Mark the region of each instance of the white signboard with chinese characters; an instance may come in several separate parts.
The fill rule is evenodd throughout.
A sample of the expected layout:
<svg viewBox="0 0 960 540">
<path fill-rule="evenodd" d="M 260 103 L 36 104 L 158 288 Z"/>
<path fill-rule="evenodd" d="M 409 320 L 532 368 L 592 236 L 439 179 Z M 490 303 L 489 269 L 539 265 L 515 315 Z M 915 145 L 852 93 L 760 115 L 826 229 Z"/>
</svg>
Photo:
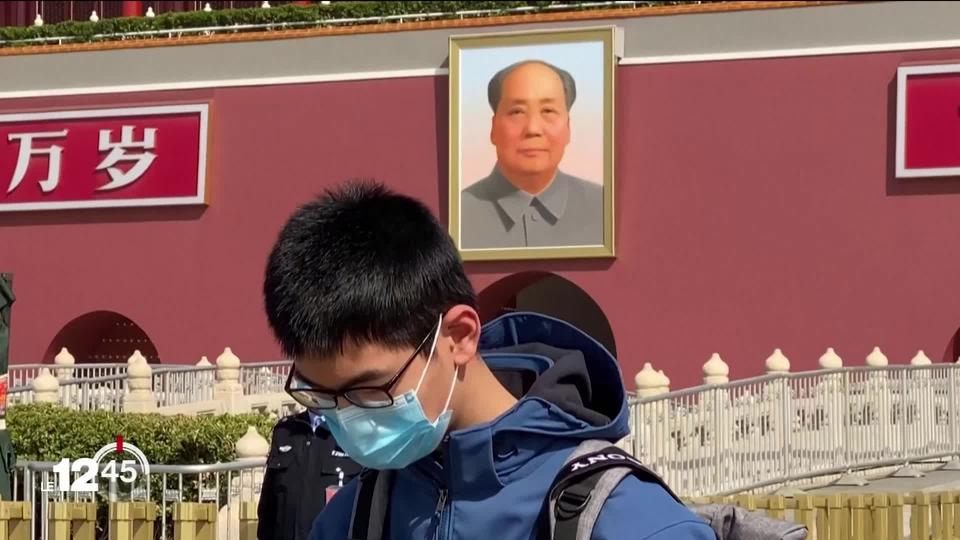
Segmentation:
<svg viewBox="0 0 960 540">
<path fill-rule="evenodd" d="M 208 104 L 181 105 L 0 114 L 0 211 L 206 204 Z"/>
</svg>

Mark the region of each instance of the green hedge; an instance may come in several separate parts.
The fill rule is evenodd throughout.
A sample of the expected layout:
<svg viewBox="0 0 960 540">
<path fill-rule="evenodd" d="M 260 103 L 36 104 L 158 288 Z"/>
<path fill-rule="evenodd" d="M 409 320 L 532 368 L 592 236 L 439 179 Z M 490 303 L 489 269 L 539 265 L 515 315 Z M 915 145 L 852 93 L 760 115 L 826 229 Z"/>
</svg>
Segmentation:
<svg viewBox="0 0 960 540">
<path fill-rule="evenodd" d="M 287 5 L 266 9 L 260 8 L 162 13 L 153 18 L 140 17 L 130 18 L 106 18 L 97 22 L 67 22 L 37 27 L 0 27 L 0 42 L 15 41 L 49 37 L 71 37 L 78 41 L 92 41 L 95 35 L 107 35 L 100 40 L 120 40 L 114 34 L 136 32 L 239 25 L 306 22 L 316 22 L 321 26 L 323 21 L 334 19 L 376 17 L 395 15 L 414 15 L 418 13 L 449 13 L 468 10 L 501 10 L 524 7 L 533 7 L 535 11 L 556 4 L 577 4 L 574 2 L 530 1 L 526 2 L 504 1 L 448 2 L 440 1 L 400 2 L 387 1 L 383 2 L 336 2 L 328 5 L 314 4 L 305 6 Z M 638 5 L 684 4 L 697 2 L 673 1 L 655 1 L 651 2 L 637 2 Z M 596 8 L 574 6 L 563 10 Z M 24 44 L 0 43 L 0 46 L 30 45 Z"/>
<path fill-rule="evenodd" d="M 19 460 L 58 461 L 65 457 L 73 459 L 93 456 L 101 447 L 114 441 L 117 435 L 123 435 L 124 441 L 134 444 L 143 452 L 151 464 L 193 464 L 227 462 L 235 460 L 235 443 L 253 424 L 259 433 L 269 440 L 275 421 L 265 416 L 251 414 L 190 417 L 148 414 L 117 413 L 106 411 L 77 411 L 49 404 L 24 404 L 8 408 L 6 424 Z"/>
</svg>

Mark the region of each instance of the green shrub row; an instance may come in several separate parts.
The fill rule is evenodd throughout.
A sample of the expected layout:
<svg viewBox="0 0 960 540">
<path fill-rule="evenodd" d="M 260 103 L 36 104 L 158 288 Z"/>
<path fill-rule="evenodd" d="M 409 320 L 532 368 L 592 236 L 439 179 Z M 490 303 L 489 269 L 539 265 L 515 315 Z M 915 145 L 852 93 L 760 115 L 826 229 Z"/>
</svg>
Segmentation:
<svg viewBox="0 0 960 540">
<path fill-rule="evenodd" d="M 69 37 L 76 41 L 85 42 L 95 40 L 119 40 L 118 34 L 137 32 L 243 25 L 253 25 L 316 22 L 321 27 L 324 21 L 399 15 L 411 15 L 411 19 L 416 19 L 416 14 L 439 13 L 451 13 L 459 11 L 490 10 L 503 10 L 519 8 L 532 8 L 531 12 L 543 10 L 552 5 L 565 4 L 569 7 L 549 10 L 560 11 L 603 8 L 611 6 L 579 6 L 580 2 L 531 1 L 526 2 L 506 1 L 448 1 L 378 2 L 359 1 L 355 2 L 337 2 L 326 5 L 319 4 L 279 6 L 267 9 L 257 8 L 206 11 L 174 12 L 159 14 L 155 17 L 106 18 L 96 22 L 79 22 L 71 21 L 37 27 L 0 27 L 0 42 L 18 41 L 52 37 Z M 695 3 L 682 1 L 654 1 L 650 2 L 637 2 L 636 5 L 665 5 Z M 0 46 L 30 45 L 32 43 L 0 43 Z"/>
<path fill-rule="evenodd" d="M 131 443 L 142 451 L 151 464 L 201 464 L 233 461 L 236 457 L 235 442 L 246 433 L 248 426 L 253 425 L 260 434 L 269 440 L 275 421 L 265 416 L 252 414 L 208 416 L 167 416 L 156 414 L 117 413 L 109 411 L 78 411 L 49 404 L 24 404 L 11 407 L 7 412 L 7 426 L 18 460 L 37 461 L 58 461 L 65 457 L 72 459 L 91 457 L 102 447 L 115 441 L 116 435 L 122 435 L 125 443 Z"/>
</svg>

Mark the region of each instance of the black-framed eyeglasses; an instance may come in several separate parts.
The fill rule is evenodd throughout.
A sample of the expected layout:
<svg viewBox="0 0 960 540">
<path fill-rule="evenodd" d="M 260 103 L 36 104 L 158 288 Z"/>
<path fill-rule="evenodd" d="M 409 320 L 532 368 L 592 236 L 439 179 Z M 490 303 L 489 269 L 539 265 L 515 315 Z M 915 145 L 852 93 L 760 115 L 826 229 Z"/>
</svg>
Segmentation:
<svg viewBox="0 0 960 540">
<path fill-rule="evenodd" d="M 422 351 L 430 338 L 434 333 L 434 329 L 439 332 L 439 321 L 436 327 L 429 332 L 410 357 L 405 361 L 403 365 L 387 383 L 377 386 L 360 386 L 337 392 L 318 388 L 316 384 L 309 381 L 296 373 L 295 367 L 291 366 L 290 372 L 285 385 L 285 392 L 300 404 L 309 410 L 316 411 L 332 410 L 338 407 L 338 398 L 342 396 L 350 403 L 362 408 L 382 408 L 391 406 L 394 402 L 394 398 L 390 390 Z"/>
</svg>

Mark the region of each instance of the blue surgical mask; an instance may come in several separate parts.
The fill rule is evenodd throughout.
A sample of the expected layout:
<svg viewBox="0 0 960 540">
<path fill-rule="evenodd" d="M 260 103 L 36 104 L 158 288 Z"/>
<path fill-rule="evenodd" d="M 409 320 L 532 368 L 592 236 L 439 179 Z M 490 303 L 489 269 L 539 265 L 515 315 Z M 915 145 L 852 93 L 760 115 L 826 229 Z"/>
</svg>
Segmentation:
<svg viewBox="0 0 960 540">
<path fill-rule="evenodd" d="M 365 467 L 378 470 L 403 468 L 428 455 L 440 444 L 450 422 L 452 411 L 448 409 L 456 381 L 455 373 L 443 411 L 433 423 L 427 419 L 417 395 L 433 356 L 439 334 L 439 325 L 433 341 L 427 361 L 416 389 L 395 398 L 392 406 L 381 408 L 363 408 L 353 405 L 326 413 L 327 424 L 337 442 L 350 458 Z"/>
</svg>

